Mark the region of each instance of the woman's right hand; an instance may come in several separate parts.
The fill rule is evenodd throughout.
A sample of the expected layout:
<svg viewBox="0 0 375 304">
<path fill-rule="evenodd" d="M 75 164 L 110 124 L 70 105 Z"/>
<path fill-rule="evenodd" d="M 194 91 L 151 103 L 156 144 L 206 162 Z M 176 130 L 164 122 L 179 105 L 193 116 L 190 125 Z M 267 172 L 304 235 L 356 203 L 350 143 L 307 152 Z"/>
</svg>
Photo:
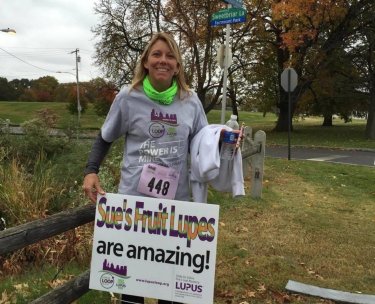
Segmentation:
<svg viewBox="0 0 375 304">
<path fill-rule="evenodd" d="M 95 173 L 88 173 L 84 178 L 83 185 L 82 187 L 84 191 L 86 196 L 94 203 L 96 203 L 97 199 L 97 194 L 105 195 L 105 191 L 101 188 L 98 175 Z"/>
</svg>

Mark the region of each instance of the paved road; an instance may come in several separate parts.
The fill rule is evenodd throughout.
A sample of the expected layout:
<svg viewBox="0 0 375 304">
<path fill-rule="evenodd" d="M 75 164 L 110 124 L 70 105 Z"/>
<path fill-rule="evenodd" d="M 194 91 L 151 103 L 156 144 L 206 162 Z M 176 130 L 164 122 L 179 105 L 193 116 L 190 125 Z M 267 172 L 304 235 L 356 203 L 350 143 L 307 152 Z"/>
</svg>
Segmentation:
<svg viewBox="0 0 375 304">
<path fill-rule="evenodd" d="M 315 161 L 322 161 L 338 163 L 358 165 L 370 166 L 375 168 L 375 151 L 344 150 L 340 149 L 311 148 L 292 147 L 291 150 L 291 159 L 299 159 Z M 288 146 L 266 146 L 266 156 L 270 157 L 281 158 L 288 158 Z"/>
</svg>

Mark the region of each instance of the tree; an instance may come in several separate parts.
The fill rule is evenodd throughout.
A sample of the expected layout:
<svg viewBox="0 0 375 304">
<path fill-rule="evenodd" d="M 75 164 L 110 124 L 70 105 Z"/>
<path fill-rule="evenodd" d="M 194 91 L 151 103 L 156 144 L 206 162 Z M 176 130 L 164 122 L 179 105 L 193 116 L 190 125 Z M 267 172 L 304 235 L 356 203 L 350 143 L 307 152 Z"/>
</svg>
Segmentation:
<svg viewBox="0 0 375 304">
<path fill-rule="evenodd" d="M 352 61 L 356 68 L 361 78 L 361 82 L 357 87 L 357 91 L 365 97 L 367 98 L 367 109 L 362 111 L 364 112 L 367 110 L 367 121 L 365 134 L 368 139 L 375 139 L 375 22 L 373 18 L 371 22 L 363 25 L 363 29 L 351 39 L 348 49 L 352 57 Z M 365 15 L 370 14 L 372 17 L 375 12 L 373 10 L 364 12 Z M 360 24 L 365 21 L 359 20 Z"/>
<path fill-rule="evenodd" d="M 215 62 L 216 50 L 219 44 L 224 42 L 224 31 L 220 28 L 212 28 L 209 23 L 213 12 L 219 10 L 220 2 L 210 0 L 200 1 L 177 0 L 161 1 L 118 1 L 102 0 L 97 5 L 95 10 L 102 18 L 102 23 L 95 28 L 94 32 L 100 39 L 96 47 L 96 62 L 104 68 L 106 76 L 119 87 L 124 84 L 130 82 L 138 58 L 146 43 L 155 31 L 168 31 L 174 35 L 180 46 L 186 68 L 187 81 L 193 87 L 205 108 L 206 113 L 217 104 L 222 93 L 222 73 Z M 240 60 L 240 53 L 250 36 L 249 27 L 250 29 L 251 17 L 245 27 L 239 26 L 233 26 L 233 36 L 232 50 L 234 61 L 228 72 L 233 85 L 227 90 L 235 106 L 238 99 L 246 95 L 246 82 L 242 76 L 244 70 L 250 67 L 245 60 Z M 241 86 L 235 85 L 241 82 Z"/>
<path fill-rule="evenodd" d="M 54 100 L 55 92 L 56 88 L 58 87 L 58 83 L 57 79 L 51 76 L 45 76 L 39 78 L 35 80 L 31 80 L 28 88 L 23 90 L 23 94 L 19 97 L 24 100 L 30 101 L 49 102 Z"/>
<path fill-rule="evenodd" d="M 107 81 L 102 78 L 97 78 L 90 80 L 85 86 L 86 95 L 89 101 L 94 104 L 95 112 L 100 116 L 105 116 L 108 112 L 118 90 L 116 86 L 112 83 Z"/>
<path fill-rule="evenodd" d="M 292 110 L 294 111 L 300 98 L 310 86 L 317 76 L 317 72 L 327 66 L 330 54 L 340 47 L 344 46 L 348 39 L 360 31 L 364 27 L 359 22 L 363 17 L 363 13 L 368 10 L 374 11 L 374 3 L 370 0 L 365 0 L 351 1 L 345 0 L 335 1 L 327 0 L 323 1 L 311 0 L 301 1 L 293 0 L 286 2 L 275 1 L 273 7 L 275 24 L 279 25 L 275 29 L 276 39 L 280 44 L 278 50 L 278 61 L 280 70 L 290 63 L 293 65 L 299 75 L 300 81 L 292 96 L 293 102 Z M 279 102 L 280 113 L 277 124 L 275 129 L 281 131 L 287 130 L 288 123 L 287 102 L 286 94 L 280 89 L 280 104 Z M 365 24 L 371 20 L 368 15 L 368 19 L 363 21 Z"/>
<path fill-rule="evenodd" d="M 136 66 L 137 60 L 145 45 L 155 31 L 160 31 L 161 27 L 160 14 L 161 0 L 153 0 L 149 1 L 139 0 L 123 0 L 119 1 L 105 0 L 101 0 L 95 4 L 94 12 L 100 16 L 102 22 L 93 29 L 94 34 L 100 39 L 96 44 L 96 53 L 95 57 L 97 65 L 101 66 L 106 78 L 114 82 L 118 87 L 131 82 L 132 76 Z"/>
<path fill-rule="evenodd" d="M 15 91 L 13 87 L 11 85 L 6 78 L 0 77 L 0 100 L 4 100 L 6 101 L 13 100 L 15 95 Z"/>
<path fill-rule="evenodd" d="M 76 83 L 72 83 L 68 88 L 68 93 L 66 98 L 66 102 L 68 102 L 67 108 L 70 113 L 73 114 L 77 114 L 78 112 L 78 104 L 77 91 L 77 87 Z M 88 99 L 85 93 L 85 88 L 83 82 L 79 87 L 79 92 L 81 111 L 82 115 L 86 110 L 87 109 L 89 100 Z"/>
<path fill-rule="evenodd" d="M 31 83 L 29 79 L 21 78 L 23 79 L 14 79 L 9 82 L 9 84 L 13 87 L 14 91 L 14 100 L 19 100 L 20 96 L 24 93 L 24 91 L 30 87 Z"/>
<path fill-rule="evenodd" d="M 322 126 L 332 126 L 332 115 L 338 114 L 347 121 L 353 111 L 359 112 L 365 110 L 365 102 L 364 95 L 359 92 L 357 88 L 361 81 L 360 76 L 352 62 L 350 55 L 344 49 L 339 48 L 326 59 L 327 63 L 326 67 L 318 71 L 315 79 L 310 86 L 308 91 L 302 98 L 296 110 L 297 111 L 314 115 L 323 115 L 324 118 Z"/>
</svg>

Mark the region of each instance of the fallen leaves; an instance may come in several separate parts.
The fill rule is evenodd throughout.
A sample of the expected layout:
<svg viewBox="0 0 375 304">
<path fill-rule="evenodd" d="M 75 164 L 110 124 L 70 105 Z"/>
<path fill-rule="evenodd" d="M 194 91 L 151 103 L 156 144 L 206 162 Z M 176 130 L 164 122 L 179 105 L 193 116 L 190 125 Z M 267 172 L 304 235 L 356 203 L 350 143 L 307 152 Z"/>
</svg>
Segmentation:
<svg viewBox="0 0 375 304">
<path fill-rule="evenodd" d="M 0 302 L 2 304 L 7 304 L 16 303 L 16 298 L 15 294 L 11 293 L 9 294 L 8 295 L 7 290 L 4 290 L 1 295 Z"/>
<path fill-rule="evenodd" d="M 305 269 L 309 275 L 316 277 L 318 279 L 319 279 L 323 280 L 324 278 L 316 271 L 311 268 L 306 266 L 305 263 L 301 262 L 299 263 L 304 269 L 305 267 Z"/>
<path fill-rule="evenodd" d="M 21 291 L 25 289 L 28 289 L 29 287 L 30 286 L 26 283 L 21 283 L 19 284 L 13 285 L 13 286 L 17 291 L 17 292 Z"/>
<path fill-rule="evenodd" d="M 52 281 L 49 281 L 47 282 L 48 286 L 52 288 L 52 289 L 56 289 L 55 288 L 60 286 L 64 284 L 69 280 L 66 279 L 56 279 Z"/>
<path fill-rule="evenodd" d="M 268 289 L 266 288 L 265 284 L 259 284 L 258 288 L 257 289 L 258 292 L 263 293 Z"/>
<path fill-rule="evenodd" d="M 241 227 L 236 227 L 236 232 L 247 232 L 250 230 L 248 228 L 243 226 L 244 227 L 239 228 Z"/>
<path fill-rule="evenodd" d="M 247 290 L 246 290 L 244 295 L 243 298 L 254 298 L 256 297 L 256 293 L 255 291 Z"/>
<path fill-rule="evenodd" d="M 281 304 L 288 303 L 291 301 L 291 297 L 286 293 L 279 292 L 275 291 L 273 291 L 272 294 L 273 299 L 277 301 L 276 302 Z"/>
</svg>

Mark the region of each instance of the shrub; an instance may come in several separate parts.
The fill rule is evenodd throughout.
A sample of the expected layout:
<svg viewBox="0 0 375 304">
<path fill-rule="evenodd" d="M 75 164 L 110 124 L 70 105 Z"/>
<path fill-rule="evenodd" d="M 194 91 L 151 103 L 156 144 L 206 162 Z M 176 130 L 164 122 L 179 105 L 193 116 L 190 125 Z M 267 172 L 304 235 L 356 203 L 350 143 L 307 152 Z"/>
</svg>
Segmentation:
<svg viewBox="0 0 375 304">
<path fill-rule="evenodd" d="M 21 125 L 25 133 L 22 142 L 18 143 L 17 151 L 17 155 L 22 159 L 27 159 L 29 154 L 33 155 L 44 154 L 48 159 L 55 155 L 62 152 L 64 149 L 68 147 L 67 143 L 68 141 L 66 138 L 53 136 L 50 135 L 50 130 L 46 122 L 39 118 L 36 118 L 31 120 L 27 121 Z"/>
<path fill-rule="evenodd" d="M 55 197 L 61 195 L 62 192 L 61 185 L 55 184 L 53 176 L 53 167 L 40 156 L 37 160 L 31 173 L 16 159 L 9 163 L 2 165 L 0 169 L 0 208 L 4 214 L 7 223 L 11 226 L 18 225 L 33 220 L 46 217 L 50 208 L 49 203 Z"/>
</svg>

